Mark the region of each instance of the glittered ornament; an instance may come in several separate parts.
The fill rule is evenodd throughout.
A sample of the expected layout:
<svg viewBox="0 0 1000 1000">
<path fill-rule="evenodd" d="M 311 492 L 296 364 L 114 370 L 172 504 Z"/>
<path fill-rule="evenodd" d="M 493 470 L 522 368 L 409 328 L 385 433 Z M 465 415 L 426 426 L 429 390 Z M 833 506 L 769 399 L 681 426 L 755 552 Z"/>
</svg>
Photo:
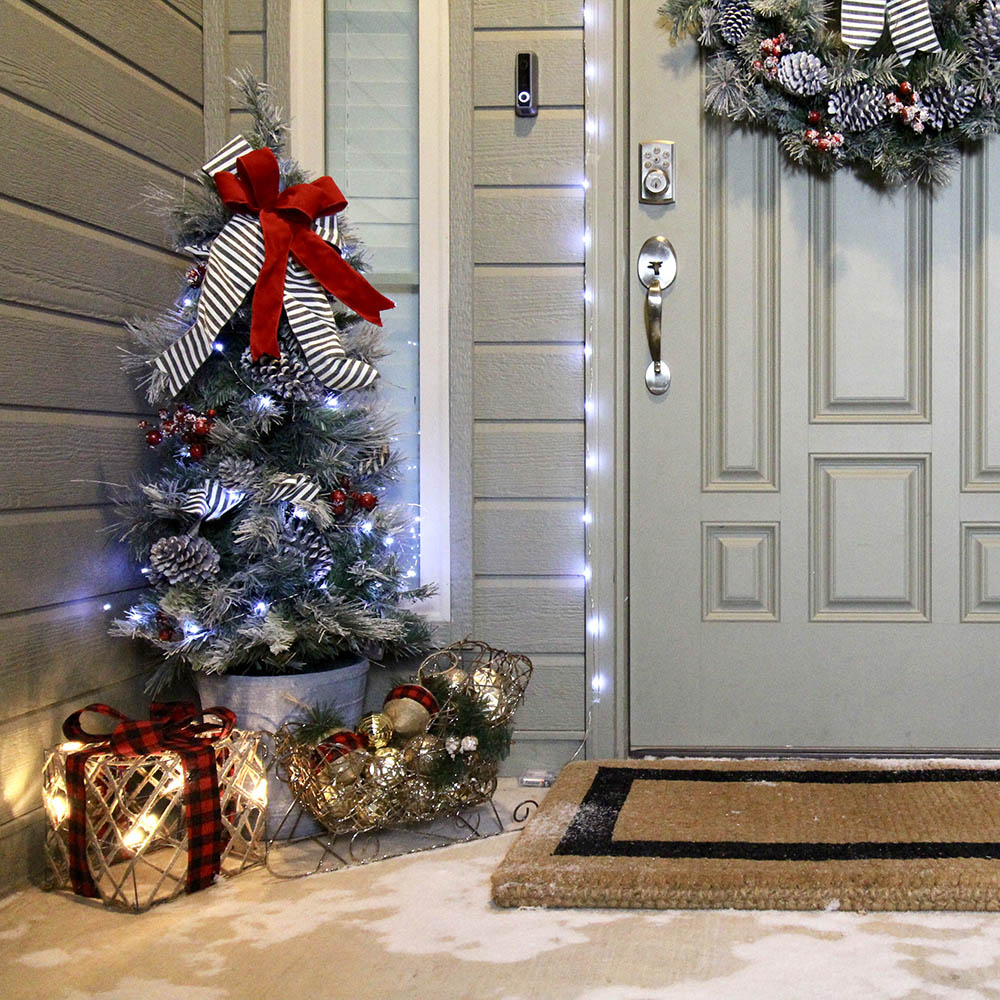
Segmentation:
<svg viewBox="0 0 1000 1000">
<path fill-rule="evenodd" d="M 370 761 L 369 755 L 363 751 L 356 750 L 347 752 L 339 757 L 325 762 L 324 773 L 329 781 L 342 784 L 352 784 L 365 772 Z"/>
<path fill-rule="evenodd" d="M 365 739 L 368 746 L 375 749 L 387 746 L 392 740 L 394 733 L 393 725 L 388 716 L 383 713 L 372 712 L 362 717 L 357 724 L 355 732 Z"/>
<path fill-rule="evenodd" d="M 411 684 L 405 684 L 392 689 L 385 698 L 383 712 L 390 720 L 396 735 L 405 739 L 419 734 L 425 731 L 431 719 L 439 710 L 439 706 L 433 694 L 423 686 Z"/>
<path fill-rule="evenodd" d="M 472 691 L 481 704 L 488 719 L 492 719 L 500 715 L 502 700 L 502 680 L 496 670 L 489 667 L 480 667 L 472 675 L 470 685 Z"/>
<path fill-rule="evenodd" d="M 439 766 L 444 759 L 446 754 L 444 742 L 440 737 L 426 733 L 415 737 L 408 741 L 403 749 L 404 762 L 410 770 L 423 775 L 429 775 Z"/>
<path fill-rule="evenodd" d="M 325 815 L 335 820 L 341 820 L 347 817 L 356 804 L 358 798 L 357 793 L 353 786 L 333 783 L 323 787 L 320 796 L 319 804 Z"/>
<path fill-rule="evenodd" d="M 394 787 L 407 779 L 408 773 L 404 760 L 402 751 L 395 747 L 386 746 L 378 749 L 368 762 L 365 774 L 366 779 L 381 787 Z"/>
</svg>

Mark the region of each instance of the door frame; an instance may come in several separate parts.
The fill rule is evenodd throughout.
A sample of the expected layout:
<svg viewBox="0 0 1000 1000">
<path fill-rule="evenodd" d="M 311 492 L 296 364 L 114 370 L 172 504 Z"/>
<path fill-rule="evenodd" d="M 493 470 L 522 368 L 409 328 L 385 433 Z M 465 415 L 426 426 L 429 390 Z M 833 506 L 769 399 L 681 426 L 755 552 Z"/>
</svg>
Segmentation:
<svg viewBox="0 0 1000 1000">
<path fill-rule="evenodd" d="M 584 7 L 585 173 L 588 185 L 585 202 L 585 338 L 584 342 L 586 454 L 585 485 L 585 548 L 591 576 L 585 589 L 586 754 L 589 759 L 627 757 L 629 750 L 628 713 L 628 441 L 629 269 L 627 239 L 629 186 L 628 91 L 628 0 L 586 0 Z"/>
</svg>

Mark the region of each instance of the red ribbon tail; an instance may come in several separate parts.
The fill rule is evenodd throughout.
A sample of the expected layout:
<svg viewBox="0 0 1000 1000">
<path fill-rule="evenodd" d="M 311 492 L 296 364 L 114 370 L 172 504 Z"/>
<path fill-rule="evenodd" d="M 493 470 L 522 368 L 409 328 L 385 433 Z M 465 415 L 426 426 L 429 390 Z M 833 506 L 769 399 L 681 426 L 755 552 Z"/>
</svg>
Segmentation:
<svg viewBox="0 0 1000 1000">
<path fill-rule="evenodd" d="M 250 338 L 251 356 L 255 362 L 262 356 L 281 357 L 277 333 L 283 306 L 288 250 L 291 234 L 290 226 L 286 221 L 273 213 L 261 211 L 260 218 L 265 247 L 265 258 L 260 271 L 253 297 Z"/>
<path fill-rule="evenodd" d="M 395 303 L 380 293 L 361 275 L 356 271 L 333 249 L 311 230 L 301 230 L 296 232 L 291 244 L 291 252 L 304 267 L 311 272 L 323 287 L 356 313 L 375 325 L 382 326 L 380 311 L 394 308 Z"/>
</svg>

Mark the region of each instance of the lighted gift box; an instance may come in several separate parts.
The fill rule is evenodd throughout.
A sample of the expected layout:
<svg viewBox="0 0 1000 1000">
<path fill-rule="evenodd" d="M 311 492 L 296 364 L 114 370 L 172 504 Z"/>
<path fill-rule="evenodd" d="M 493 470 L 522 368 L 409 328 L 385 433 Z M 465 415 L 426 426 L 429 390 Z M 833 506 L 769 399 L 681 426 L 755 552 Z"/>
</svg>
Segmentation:
<svg viewBox="0 0 1000 1000">
<path fill-rule="evenodd" d="M 43 797 L 49 825 L 46 841 L 50 885 L 135 911 L 211 884 L 218 875 L 232 876 L 264 860 L 266 781 L 258 733 L 233 729 L 234 716 L 225 709 L 207 709 L 205 716 L 216 716 L 220 722 L 206 722 L 191 704 L 153 705 L 150 720 L 132 721 L 106 706 L 92 705 L 70 716 L 63 728 L 69 741 L 47 753 L 43 776 Z M 78 719 L 84 711 L 97 711 L 121 720 L 112 735 L 98 736 L 84 732 Z"/>
</svg>

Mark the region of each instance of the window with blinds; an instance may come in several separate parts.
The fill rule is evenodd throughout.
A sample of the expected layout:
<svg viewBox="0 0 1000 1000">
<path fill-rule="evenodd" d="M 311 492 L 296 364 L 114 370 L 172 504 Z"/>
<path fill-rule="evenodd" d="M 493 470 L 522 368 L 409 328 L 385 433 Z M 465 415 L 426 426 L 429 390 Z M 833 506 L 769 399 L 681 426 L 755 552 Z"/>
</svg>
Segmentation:
<svg viewBox="0 0 1000 1000">
<path fill-rule="evenodd" d="M 370 253 L 370 281 L 396 303 L 396 308 L 383 314 L 388 356 L 379 362 L 381 392 L 397 424 L 395 447 L 405 456 L 404 475 L 390 499 L 415 505 L 419 503 L 419 253 L 418 175 L 419 140 L 418 89 L 418 0 L 326 0 L 325 14 L 326 170 L 337 182 L 349 203 L 345 218 Z"/>
</svg>

